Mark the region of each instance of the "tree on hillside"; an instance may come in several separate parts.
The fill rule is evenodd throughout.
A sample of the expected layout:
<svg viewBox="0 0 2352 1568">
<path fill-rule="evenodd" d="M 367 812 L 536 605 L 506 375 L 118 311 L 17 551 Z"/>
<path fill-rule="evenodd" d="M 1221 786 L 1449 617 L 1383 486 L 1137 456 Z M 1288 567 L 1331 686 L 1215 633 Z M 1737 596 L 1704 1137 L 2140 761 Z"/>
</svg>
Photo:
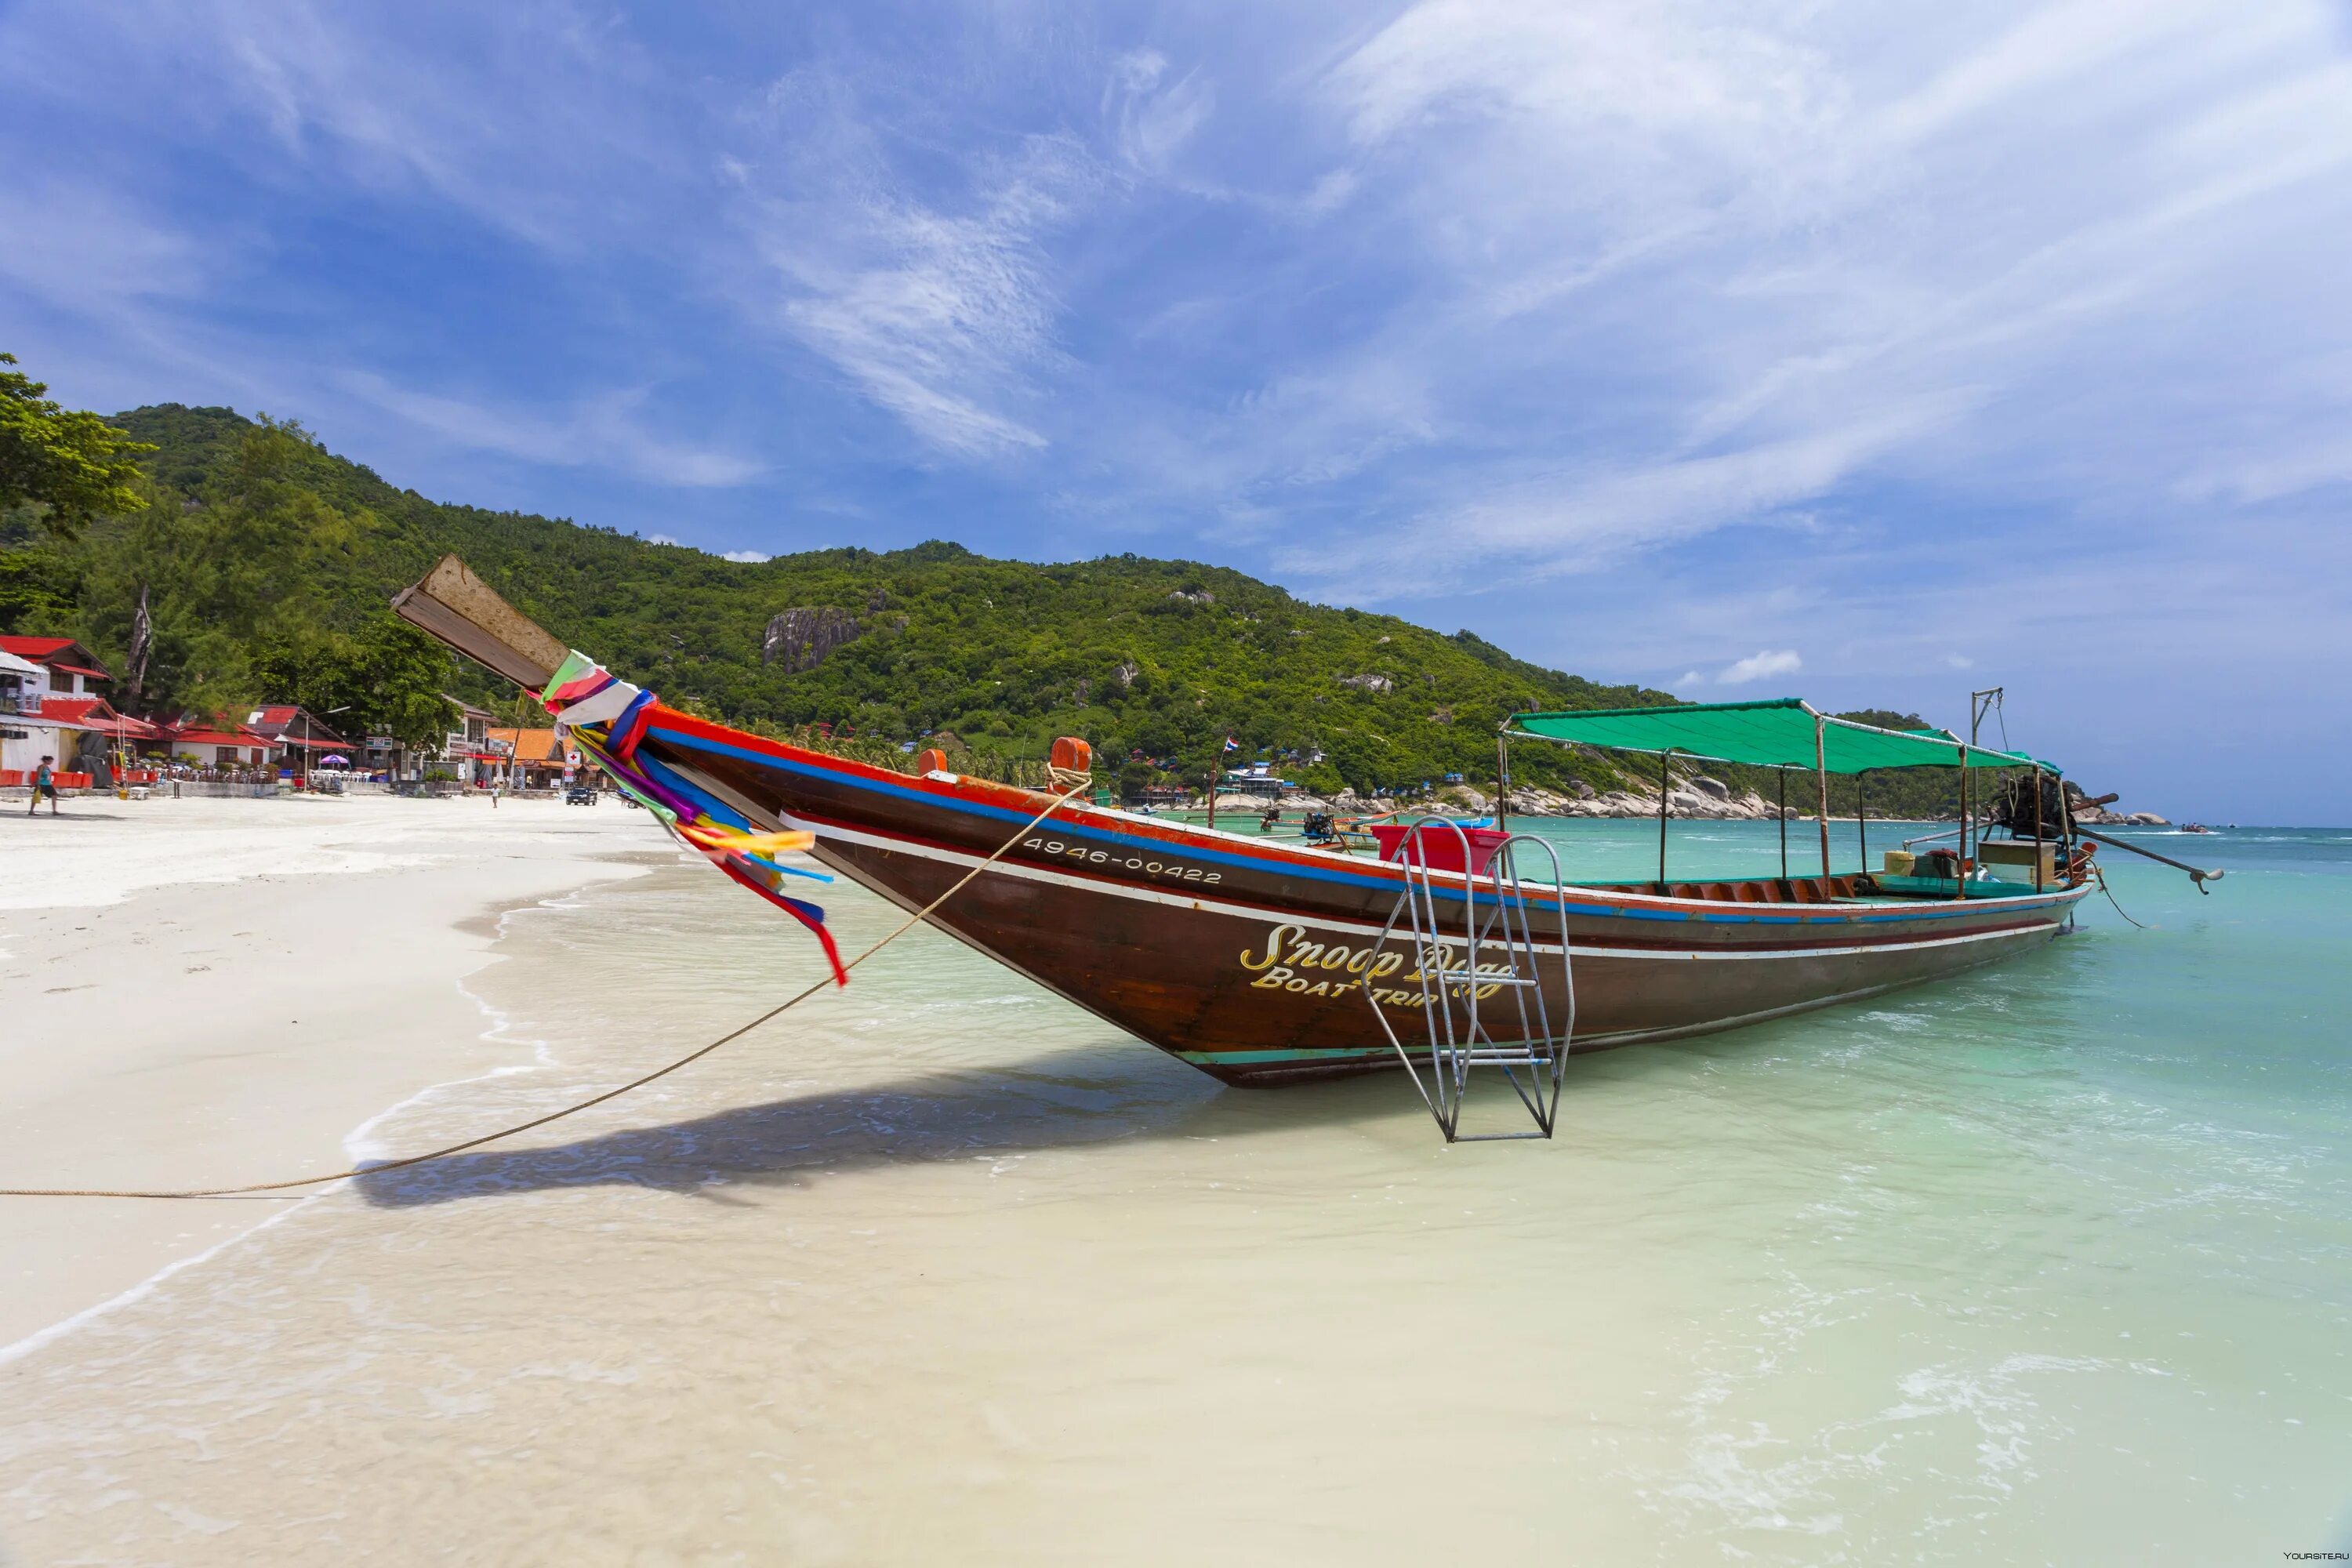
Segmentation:
<svg viewBox="0 0 2352 1568">
<path fill-rule="evenodd" d="M 16 547 L 21 542 L 9 534 L 19 531 L 0 524 L 0 634 L 39 632 L 68 624 L 77 611 L 79 581 L 69 563 L 49 551 Z"/>
<path fill-rule="evenodd" d="M 439 645 L 386 611 L 371 616 L 356 633 L 347 634 L 302 622 L 281 625 L 264 634 L 251 653 L 247 668 L 250 683 L 262 700 L 296 702 L 321 716 L 341 710 L 336 727 L 352 733 L 388 735 L 410 749 L 438 744 L 454 723 L 454 709 L 440 690 L 450 674 L 447 657 Z"/>
<path fill-rule="evenodd" d="M 41 525 L 57 537 L 71 538 L 100 515 L 134 511 L 145 504 L 134 457 L 155 450 L 88 412 L 69 410 L 44 396 L 48 388 L 17 370 L 0 370 L 0 514 L 26 506 L 38 508 Z M 16 365 L 15 355 L 0 352 L 0 365 Z"/>
<path fill-rule="evenodd" d="M 160 501 L 104 530 L 103 549 L 90 549 L 83 591 L 85 623 L 98 647 L 121 650 L 139 684 L 122 692 L 128 704 L 150 712 L 233 710 L 264 701 L 295 700 L 319 713 L 343 707 L 352 726 L 420 745 L 445 734 L 449 660 L 439 647 L 374 604 L 341 589 L 334 574 L 373 526 L 365 513 L 336 507 L 312 486 L 319 448 L 298 425 L 263 420 L 244 431 L 194 498 L 157 490 Z"/>
<path fill-rule="evenodd" d="M 1887 710 L 1866 709 L 1835 714 L 1834 717 L 1882 729 L 1899 731 L 1927 728 L 1925 721 L 1916 714 L 1905 714 Z"/>
</svg>

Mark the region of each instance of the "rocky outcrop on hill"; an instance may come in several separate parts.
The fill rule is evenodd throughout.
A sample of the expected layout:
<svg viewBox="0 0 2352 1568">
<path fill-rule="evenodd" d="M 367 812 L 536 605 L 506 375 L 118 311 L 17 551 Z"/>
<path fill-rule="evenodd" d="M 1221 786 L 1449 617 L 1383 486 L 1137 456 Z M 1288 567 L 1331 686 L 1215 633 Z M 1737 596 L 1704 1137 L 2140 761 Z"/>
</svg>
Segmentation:
<svg viewBox="0 0 2352 1568">
<path fill-rule="evenodd" d="M 2121 797 L 2114 793 L 2090 796 L 2078 785 L 2070 781 L 2065 785 L 2073 816 L 2079 823 L 2088 826 L 2169 826 L 2169 822 L 2160 815 L 2151 812 L 2117 812 L 2105 809 Z"/>
<path fill-rule="evenodd" d="M 1343 793 L 1331 798 L 1288 793 L 1273 803 L 1286 811 L 1326 811 L 1339 815 L 1373 815 L 1484 816 L 1493 813 L 1494 798 L 1469 785 L 1452 785 L 1407 804 Z M 1550 816 L 1601 818 L 1654 818 L 1659 808 L 1656 793 L 1597 792 L 1580 781 L 1581 795 L 1527 787 L 1511 790 L 1505 803 L 1508 817 Z M 1679 786 L 1669 791 L 1668 808 L 1674 819 L 1770 820 L 1776 807 L 1753 794 L 1736 796 L 1718 784 L 1719 795 Z M 1260 797 L 1224 794 L 1217 798 L 1218 812 L 1261 812 L 1267 803 Z M 1195 800 L 1193 809 L 1205 805 L 1205 800 Z"/>
<path fill-rule="evenodd" d="M 761 663 L 781 666 L 787 673 L 800 673 L 818 667 L 831 652 L 863 635 L 864 627 L 856 616 L 847 610 L 831 606 L 791 607 L 771 618 L 762 637 Z"/>
<path fill-rule="evenodd" d="M 2077 807 L 2073 814 L 2078 823 L 2087 826 L 2169 826 L 2171 823 L 2161 815 L 2152 812 L 2117 813 L 2096 807 Z"/>
<path fill-rule="evenodd" d="M 1618 818 L 1655 817 L 1660 807 L 1656 792 L 1612 791 L 1580 799 L 1536 788 L 1513 791 L 1507 802 L 1511 815 Z M 1674 787 L 1667 792 L 1667 809 L 1672 817 L 1724 820 L 1770 819 L 1776 811 L 1772 805 L 1751 794 L 1734 797 L 1727 788 L 1719 795 L 1685 787 Z"/>
</svg>

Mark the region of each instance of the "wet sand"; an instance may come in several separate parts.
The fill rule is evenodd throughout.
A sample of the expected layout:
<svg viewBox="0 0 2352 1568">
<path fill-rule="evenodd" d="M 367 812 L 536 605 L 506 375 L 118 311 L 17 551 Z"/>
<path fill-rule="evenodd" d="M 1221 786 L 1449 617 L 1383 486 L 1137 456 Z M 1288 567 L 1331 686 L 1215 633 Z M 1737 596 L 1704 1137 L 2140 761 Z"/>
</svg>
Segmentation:
<svg viewBox="0 0 2352 1568">
<path fill-rule="evenodd" d="M 541 803 L 416 802 L 356 795 L 347 800 L 70 801 L 59 819 L 0 820 L 0 1186 L 172 1187 L 233 1184 L 346 1168 L 352 1131 L 419 1089 L 530 1061 L 529 1048 L 485 1037 L 490 1021 L 461 984 L 491 960 L 500 911 L 637 872 L 648 845 L 641 816 Z M 0 1357 L 23 1352 L 30 1339 L 287 1211 L 299 1195 L 180 1204 L 91 1199 L 0 1202 Z"/>
</svg>

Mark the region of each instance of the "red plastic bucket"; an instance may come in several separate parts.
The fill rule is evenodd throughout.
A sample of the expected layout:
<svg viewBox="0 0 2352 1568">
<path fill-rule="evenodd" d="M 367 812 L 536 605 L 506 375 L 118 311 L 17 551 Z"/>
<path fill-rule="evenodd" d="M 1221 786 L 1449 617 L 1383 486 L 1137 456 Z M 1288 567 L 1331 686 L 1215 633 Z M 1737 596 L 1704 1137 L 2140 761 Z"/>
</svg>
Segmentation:
<svg viewBox="0 0 2352 1568">
<path fill-rule="evenodd" d="M 1453 827 L 1433 824 L 1420 831 L 1411 851 L 1415 863 L 1434 869 L 1459 871 L 1463 869 L 1464 842 L 1466 837 L 1473 875 L 1483 873 L 1500 847 L 1512 836 L 1506 830 L 1491 827 Z M 1366 824 L 1364 828 L 1377 839 L 1383 858 L 1393 862 L 1404 859 L 1409 837 L 1416 831 L 1410 824 Z"/>
</svg>

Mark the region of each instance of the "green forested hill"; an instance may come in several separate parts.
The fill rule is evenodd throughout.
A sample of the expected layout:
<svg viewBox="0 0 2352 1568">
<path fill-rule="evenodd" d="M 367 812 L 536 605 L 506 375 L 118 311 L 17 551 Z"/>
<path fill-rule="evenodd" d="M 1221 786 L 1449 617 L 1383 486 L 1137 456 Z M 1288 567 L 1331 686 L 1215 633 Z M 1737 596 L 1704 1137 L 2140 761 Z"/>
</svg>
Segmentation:
<svg viewBox="0 0 2352 1568">
<path fill-rule="evenodd" d="M 115 423 L 157 448 L 142 458 L 156 503 L 131 519 L 103 521 L 73 543 L 47 539 L 17 521 L 0 569 L 0 627 L 72 631 L 122 671 L 129 669 L 138 599 L 144 590 L 154 632 L 134 707 L 236 706 L 267 698 L 350 708 L 374 727 L 395 727 L 401 693 L 433 687 L 505 700 L 478 670 L 461 670 L 383 613 L 389 596 L 452 550 L 556 635 L 670 700 L 755 729 L 825 723 L 873 738 L 912 740 L 945 729 L 980 750 L 1036 756 L 1055 733 L 1084 734 L 1113 766 L 1135 754 L 1197 778 L 1233 736 L 1240 757 L 1281 758 L 1284 774 L 1324 790 L 1415 784 L 1454 772 L 1491 778 L 1496 722 L 1514 708 L 1665 702 L 1666 694 L 1595 683 L 1520 661 L 1465 631 L 1448 637 L 1394 617 L 1313 605 L 1230 569 L 1121 554 L 1051 566 L 984 559 L 946 542 L 887 553 L 845 547 L 744 563 L 566 521 L 434 502 L 330 453 L 296 426 L 247 420 L 227 409 L 162 405 L 116 416 Z M 1607 788 L 1616 782 L 1603 762 L 1531 746 L 1519 771 L 1528 783 L 1559 783 L 1573 771 Z M 809 640 L 763 659 L 771 620 L 796 609 L 835 646 L 811 664 Z"/>
<path fill-rule="evenodd" d="M 389 615 L 389 597 L 452 551 L 556 635 L 675 703 L 774 733 L 821 724 L 868 742 L 901 742 L 948 731 L 985 759 L 1040 758 L 1055 734 L 1085 735 L 1129 786 L 1171 776 L 1195 784 L 1213 766 L 1265 757 L 1317 793 L 1420 785 L 1455 772 L 1490 784 L 1497 721 L 1517 709 L 1672 702 L 1663 691 L 1601 685 L 1518 659 L 1465 630 L 1445 637 L 1395 617 L 1315 605 L 1227 568 L 1119 554 L 1057 565 L 990 560 L 942 541 L 887 553 L 845 547 L 747 563 L 562 520 L 435 502 L 329 452 L 298 426 L 164 404 L 117 415 L 113 422 L 154 449 L 139 455 L 145 507 L 61 536 L 25 506 L 0 515 L 0 631 L 77 635 L 117 671 L 116 705 L 139 713 L 236 710 L 268 699 L 343 711 L 346 727 L 426 742 L 446 728 L 445 690 L 507 708 L 515 695 Z M 1648 788 L 1652 766 L 1528 743 L 1512 752 L 1520 784 Z M 1871 781 L 1874 811 L 1934 816 L 1953 808 L 1956 774 L 1924 769 Z M 1773 792 L 1769 772 L 1715 767 L 1734 788 Z M 1837 780 L 1832 809 L 1853 810 L 1853 782 Z"/>
</svg>

